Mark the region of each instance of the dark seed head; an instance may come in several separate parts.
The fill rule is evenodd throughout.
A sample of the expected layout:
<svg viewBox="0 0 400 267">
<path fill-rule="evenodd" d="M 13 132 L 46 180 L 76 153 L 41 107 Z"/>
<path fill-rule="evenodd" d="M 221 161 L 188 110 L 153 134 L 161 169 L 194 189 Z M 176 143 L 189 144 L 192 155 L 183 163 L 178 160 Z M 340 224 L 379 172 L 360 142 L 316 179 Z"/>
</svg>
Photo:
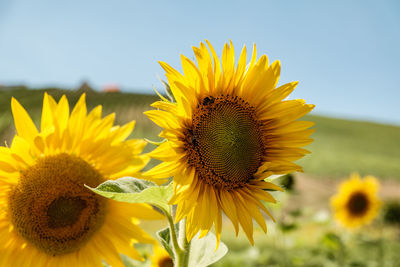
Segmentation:
<svg viewBox="0 0 400 267">
<path fill-rule="evenodd" d="M 206 105 L 213 104 L 215 100 L 215 98 L 211 96 L 207 96 L 209 97 L 205 97 L 203 100 L 203 105 Z"/>
</svg>

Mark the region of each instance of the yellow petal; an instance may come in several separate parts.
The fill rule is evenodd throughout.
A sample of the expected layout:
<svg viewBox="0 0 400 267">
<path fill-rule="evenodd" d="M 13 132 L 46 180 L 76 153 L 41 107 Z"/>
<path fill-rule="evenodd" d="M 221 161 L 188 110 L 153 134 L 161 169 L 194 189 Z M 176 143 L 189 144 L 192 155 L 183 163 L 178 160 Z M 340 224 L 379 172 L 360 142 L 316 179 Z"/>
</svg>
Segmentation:
<svg viewBox="0 0 400 267">
<path fill-rule="evenodd" d="M 170 113 L 168 112 L 157 110 L 150 110 L 143 113 L 147 116 L 155 123 L 160 126 L 160 127 L 165 128 L 173 129 L 180 128 L 176 118 Z"/>
<path fill-rule="evenodd" d="M 237 235 L 239 230 L 238 223 L 238 217 L 236 211 L 235 205 L 230 192 L 222 190 L 219 193 L 219 197 L 220 203 L 224 212 L 229 218 L 231 220 L 234 227 Z"/>
<path fill-rule="evenodd" d="M 241 215 L 239 216 L 238 217 L 239 221 L 251 245 L 254 245 L 253 232 L 253 223 L 251 218 L 252 218 L 248 212 L 243 202 L 243 200 L 239 193 L 235 192 L 234 191 L 236 203 L 235 204 L 237 211 L 237 213 Z"/>
<path fill-rule="evenodd" d="M 218 88 L 221 86 L 222 80 L 222 73 L 221 64 L 216 52 L 211 44 L 207 39 L 206 41 L 212 55 L 214 64 L 214 81 L 215 85 L 214 87 Z"/>
<path fill-rule="evenodd" d="M 246 46 L 244 46 L 241 53 L 237 67 L 237 69 L 235 75 L 235 86 L 239 86 L 238 85 L 242 80 L 244 76 L 246 68 L 247 55 L 247 51 Z"/>
<path fill-rule="evenodd" d="M 176 113 L 177 111 L 177 107 L 176 103 L 174 103 L 163 101 L 157 101 L 153 103 L 150 106 L 172 113 Z"/>
<path fill-rule="evenodd" d="M 18 136 L 15 136 L 12 142 L 11 149 L 11 154 L 12 156 L 26 167 L 31 165 L 35 162 L 30 152 L 30 146 L 28 142 L 22 138 Z"/>
<path fill-rule="evenodd" d="M 246 204 L 246 207 L 249 213 L 255 220 L 263 230 L 266 234 L 267 231 L 267 227 L 265 221 L 265 220 L 254 200 L 254 198 L 246 194 L 242 194 L 244 200 Z"/>
<path fill-rule="evenodd" d="M 136 123 L 135 121 L 130 121 L 132 122 L 127 123 L 121 127 L 117 128 L 114 130 L 112 130 L 112 137 L 113 141 L 112 144 L 116 144 L 117 143 L 122 142 L 127 138 L 128 138 L 130 134 L 131 134 L 134 128 Z"/>
<path fill-rule="evenodd" d="M 57 105 L 57 104 L 53 98 L 45 92 L 43 101 L 43 105 L 41 119 L 41 132 L 45 131 L 48 128 L 53 126 L 53 115 L 56 109 Z"/>
<path fill-rule="evenodd" d="M 12 97 L 11 105 L 16 129 L 19 136 L 30 142 L 33 142 L 33 138 L 37 135 L 38 135 L 38 131 L 36 127 L 30 117 L 26 111 L 14 97 Z"/>
<path fill-rule="evenodd" d="M 68 101 L 65 95 L 63 95 L 58 103 L 55 115 L 56 116 L 55 121 L 56 123 L 54 124 L 58 125 L 58 128 L 60 133 L 64 132 L 67 126 L 69 117 L 69 106 Z"/>
<path fill-rule="evenodd" d="M 146 178 L 147 176 L 154 179 L 163 178 L 167 178 L 173 175 L 178 167 L 180 166 L 180 163 L 178 162 L 164 162 L 162 163 L 143 173 L 143 174 Z"/>
</svg>

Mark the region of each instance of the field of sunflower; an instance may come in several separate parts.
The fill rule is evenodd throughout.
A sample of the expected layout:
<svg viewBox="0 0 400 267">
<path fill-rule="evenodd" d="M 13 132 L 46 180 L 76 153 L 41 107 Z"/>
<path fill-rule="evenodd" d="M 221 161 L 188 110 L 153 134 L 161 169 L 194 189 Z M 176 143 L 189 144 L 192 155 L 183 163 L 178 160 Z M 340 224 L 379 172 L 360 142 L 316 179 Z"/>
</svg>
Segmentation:
<svg viewBox="0 0 400 267">
<path fill-rule="evenodd" d="M 249 245 L 244 232 L 234 237 L 235 228 L 227 218 L 223 218 L 223 230 L 221 239 L 229 246 L 230 253 L 213 266 L 399 266 L 400 258 L 397 252 L 400 248 L 400 198 L 400 127 L 365 122 L 344 120 L 310 115 L 306 119 L 315 122 L 317 131 L 312 136 L 316 141 L 307 147 L 313 154 L 300 160 L 305 172 L 281 177 L 274 181 L 286 189 L 284 193 L 272 194 L 277 200 L 277 204 L 267 205 L 278 223 L 269 223 L 267 236 L 258 226 L 254 228 L 254 246 Z M 116 124 L 122 125 L 132 120 L 136 120 L 135 130 L 128 138 L 146 138 L 156 141 L 162 140 L 157 136 L 161 129 L 142 114 L 151 108 L 150 104 L 158 100 L 158 96 L 127 93 L 101 93 L 93 91 L 86 91 L 87 110 L 91 110 L 98 105 L 103 105 L 103 118 L 115 112 Z M 78 106 L 82 91 L 51 89 L 32 90 L 20 88 L 0 91 L 0 134 L 3 146 L 9 146 L 16 130 L 11 113 L 11 97 L 15 98 L 24 106 L 36 125 L 40 125 L 44 91 L 59 101 L 64 93 L 68 98 L 70 107 Z M 338 192 L 339 182 L 347 178 L 353 172 L 359 172 L 361 176 L 370 175 L 376 176 L 381 183 L 369 182 L 364 196 L 371 197 L 379 190 L 380 199 L 374 211 L 371 206 L 367 208 L 371 218 L 377 216 L 374 222 L 356 231 L 348 230 L 345 226 L 351 220 L 344 219 L 344 226 L 334 220 L 334 216 L 346 218 L 346 215 L 331 211 L 330 198 L 336 208 L 341 202 L 350 203 L 350 198 L 361 198 L 355 193 L 359 182 L 353 182 L 340 187 L 348 193 Z M 141 225 L 151 233 L 167 224 L 162 221 L 151 221 Z M 157 248 L 155 254 L 160 254 L 159 265 L 153 266 L 169 266 L 170 262 L 162 248 Z M 151 259 L 151 250 L 148 246 L 138 245 L 137 249 Z M 348 212 L 356 214 L 364 208 L 359 200 Z M 120 222 L 124 220 L 122 208 L 112 208 Z M 138 261 L 125 259 L 126 266 L 143 266 Z M 56 157 L 41 164 L 49 166 L 61 160 Z M 145 208 L 138 208 L 150 218 L 158 216 L 145 211 Z M 150 151 L 155 147 L 149 143 L 143 151 Z M 115 243 L 119 251 L 123 251 L 123 243 Z M 116 261 L 111 254 L 107 258 L 108 262 Z M 145 236 L 137 236 L 138 240 L 147 241 Z M 55 147 L 64 145 L 53 140 Z M 138 258 L 131 250 L 130 258 Z M 23 223 L 20 227 L 32 231 Z M 153 160 L 148 166 L 154 166 L 157 162 Z M 110 168 L 111 173 L 121 171 Z M 67 203 L 71 203 L 71 199 L 63 199 Z M 88 253 L 95 253 L 94 247 Z M 69 162 L 76 159 L 67 157 Z M 18 105 L 14 104 L 14 109 L 18 109 Z M 50 253 L 59 253 L 57 249 Z M 55 246 L 49 243 L 48 248 Z M 336 199 L 331 197 L 337 193 Z"/>
</svg>

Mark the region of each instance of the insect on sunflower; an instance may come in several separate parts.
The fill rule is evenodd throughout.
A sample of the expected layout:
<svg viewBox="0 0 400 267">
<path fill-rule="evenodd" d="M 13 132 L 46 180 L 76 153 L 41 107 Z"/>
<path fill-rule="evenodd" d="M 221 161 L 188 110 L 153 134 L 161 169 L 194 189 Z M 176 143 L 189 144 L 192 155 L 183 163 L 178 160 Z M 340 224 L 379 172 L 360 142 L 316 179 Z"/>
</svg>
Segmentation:
<svg viewBox="0 0 400 267">
<path fill-rule="evenodd" d="M 338 193 L 331 198 L 331 205 L 335 215 L 335 218 L 346 227 L 353 229 L 369 223 L 377 216 L 381 204 L 377 196 L 379 185 L 377 179 L 371 176 L 366 176 L 362 180 L 358 174 L 354 173 L 349 177 L 351 178 L 341 183 L 339 189 Z"/>
<path fill-rule="evenodd" d="M 50 95 L 44 94 L 40 133 L 28 114 L 16 99 L 12 98 L 11 104 L 17 133 L 10 147 L 0 147 L 0 266 L 103 266 L 102 259 L 113 266 L 124 266 L 118 253 L 122 253 L 136 259 L 143 259 L 132 246 L 133 242 L 153 242 L 152 238 L 139 228 L 137 219 L 157 219 L 161 218 L 150 206 L 143 204 L 130 205 L 108 200 L 90 191 L 84 185 L 94 187 L 108 179 L 114 179 L 139 172 L 148 161 L 147 157 L 139 155 L 146 143 L 141 140 L 125 140 L 134 129 L 134 121 L 121 127 L 113 126 L 115 113 L 101 118 L 102 106 L 97 106 L 88 114 L 84 95 L 82 95 L 70 115 L 68 100 L 63 96 L 58 103 Z"/>
<path fill-rule="evenodd" d="M 176 102 L 171 102 L 161 96 L 163 101 L 154 102 L 152 106 L 159 109 L 145 112 L 148 117 L 164 129 L 159 136 L 168 139 L 150 154 L 154 158 L 165 161 L 144 174 L 156 178 L 163 178 L 173 176 L 174 195 L 170 202 L 177 205 L 176 222 L 186 217 L 186 231 L 188 241 L 201 230 L 200 237 L 205 236 L 214 224 L 218 242 L 222 227 L 222 211 L 229 217 L 238 233 L 240 223 L 249 240 L 253 245 L 253 217 L 266 233 L 267 229 L 262 211 L 272 217 L 261 201 L 276 202 L 268 190 L 282 190 L 279 186 L 263 180 L 273 174 L 283 174 L 303 170 L 293 161 L 301 158 L 310 151 L 300 148 L 313 141 L 308 136 L 315 130 L 309 129 L 314 123 L 296 120 L 312 110 L 314 105 L 306 104 L 304 100 L 283 100 L 296 88 L 297 82 L 289 83 L 276 88 L 280 74 L 280 62 L 276 61 L 269 65 L 267 56 L 263 55 L 257 61 L 256 50 L 254 46 L 250 63 L 247 67 L 247 49 L 243 48 L 236 68 L 234 48 L 232 43 L 224 45 L 221 62 L 211 44 L 207 40 L 209 51 L 204 43 L 193 48 L 198 66 L 182 54 L 183 75 L 164 62 L 159 62 L 166 73 L 170 88 Z"/>
</svg>

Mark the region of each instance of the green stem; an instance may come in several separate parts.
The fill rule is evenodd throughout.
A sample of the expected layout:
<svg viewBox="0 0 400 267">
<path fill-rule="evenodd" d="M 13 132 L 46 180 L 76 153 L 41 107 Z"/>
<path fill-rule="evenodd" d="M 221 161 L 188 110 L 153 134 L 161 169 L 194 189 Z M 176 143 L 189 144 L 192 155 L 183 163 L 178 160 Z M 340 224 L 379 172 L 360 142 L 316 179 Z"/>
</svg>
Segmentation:
<svg viewBox="0 0 400 267">
<path fill-rule="evenodd" d="M 181 265 L 177 265 L 180 267 L 188 267 L 189 259 L 190 247 L 191 243 L 187 241 L 186 232 L 186 219 L 182 219 L 179 223 L 179 242 L 180 246 L 183 250 L 183 256 L 182 260 Z"/>
<path fill-rule="evenodd" d="M 175 213 L 172 207 L 171 209 L 171 213 L 163 211 L 165 214 L 168 220 L 173 249 L 174 251 L 174 267 L 188 267 L 189 257 L 190 244 L 187 240 L 185 230 L 185 219 L 181 220 L 179 224 L 179 234 L 178 236 L 175 227 L 174 220 L 171 214 Z"/>
<path fill-rule="evenodd" d="M 182 250 L 179 245 L 176 232 L 175 227 L 172 216 L 167 212 L 165 212 L 165 214 L 168 220 L 169 225 L 170 233 L 171 238 L 173 247 L 175 253 L 175 257 L 176 259 L 179 258 L 179 255 L 182 254 Z"/>
</svg>

